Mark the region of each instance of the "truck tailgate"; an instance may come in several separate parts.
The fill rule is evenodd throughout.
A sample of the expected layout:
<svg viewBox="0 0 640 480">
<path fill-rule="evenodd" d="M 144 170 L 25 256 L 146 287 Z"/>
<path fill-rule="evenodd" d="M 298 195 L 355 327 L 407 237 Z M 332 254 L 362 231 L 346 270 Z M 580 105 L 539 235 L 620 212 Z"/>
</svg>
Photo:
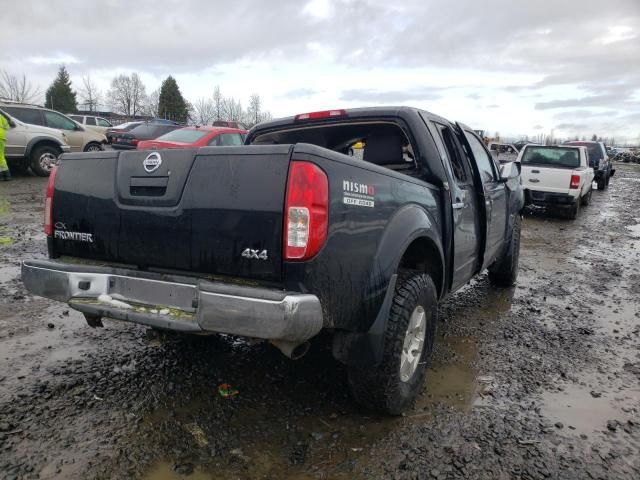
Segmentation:
<svg viewBox="0 0 640 480">
<path fill-rule="evenodd" d="M 525 189 L 535 190 L 548 192 L 569 194 L 570 190 L 570 183 L 572 174 L 575 173 L 573 169 L 567 168 L 552 168 L 534 165 L 530 165 L 522 164 L 522 182 Z"/>
<path fill-rule="evenodd" d="M 284 200 L 291 147 L 287 145 L 255 147 L 251 146 L 159 151 L 161 163 L 153 170 L 155 161 L 145 162 L 150 151 L 110 152 L 63 156 L 56 178 L 53 206 L 54 233 L 51 248 L 53 256 L 65 255 L 132 265 L 142 268 L 180 270 L 207 274 L 236 276 L 268 281 L 280 281 L 282 269 L 282 236 Z M 267 253 L 258 260 L 242 257 L 247 248 Z M 91 237 L 56 233 L 60 231 L 86 233 Z"/>
</svg>

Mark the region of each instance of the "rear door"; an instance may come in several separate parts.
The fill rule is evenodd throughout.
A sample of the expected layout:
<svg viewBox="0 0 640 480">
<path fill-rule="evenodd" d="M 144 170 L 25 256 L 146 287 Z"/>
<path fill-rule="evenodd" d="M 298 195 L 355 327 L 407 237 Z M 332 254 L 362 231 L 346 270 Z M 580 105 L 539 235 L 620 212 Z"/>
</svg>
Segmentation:
<svg viewBox="0 0 640 480">
<path fill-rule="evenodd" d="M 474 187 L 472 173 L 468 164 L 465 160 L 463 151 L 451 127 L 443 123 L 433 122 L 436 131 L 434 137 L 450 180 L 449 184 L 452 206 L 453 244 L 453 260 L 452 291 L 465 284 L 477 271 L 479 267 L 480 251 L 483 236 L 480 227 L 476 191 Z"/>
<path fill-rule="evenodd" d="M 467 147 L 472 154 L 483 190 L 487 221 L 486 230 L 486 243 L 484 255 L 484 268 L 490 265 L 501 251 L 505 239 L 507 215 L 507 194 L 505 184 L 499 181 L 499 169 L 482 142 L 473 131 L 459 124 Z"/>
</svg>

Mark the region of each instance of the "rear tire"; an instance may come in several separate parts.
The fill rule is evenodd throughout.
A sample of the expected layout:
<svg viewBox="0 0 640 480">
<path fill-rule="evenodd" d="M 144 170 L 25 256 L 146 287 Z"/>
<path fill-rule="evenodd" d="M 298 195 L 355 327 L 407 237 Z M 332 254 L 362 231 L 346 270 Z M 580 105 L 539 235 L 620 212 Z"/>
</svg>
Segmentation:
<svg viewBox="0 0 640 480">
<path fill-rule="evenodd" d="M 89 142 L 85 147 L 83 151 L 86 152 L 102 151 L 103 149 L 102 145 L 100 143 L 94 142 Z"/>
<path fill-rule="evenodd" d="M 50 145 L 41 145 L 32 150 L 30 163 L 31 169 L 36 176 L 48 177 L 51 170 L 57 161 L 60 151 L 56 148 Z"/>
<path fill-rule="evenodd" d="M 385 331 L 383 356 L 380 365 L 368 367 L 348 367 L 348 380 L 352 394 L 356 401 L 367 409 L 393 415 L 398 415 L 411 406 L 422 388 L 433 348 L 437 323 L 437 291 L 434 283 L 429 275 L 422 273 L 411 273 L 399 278 Z"/>
<path fill-rule="evenodd" d="M 581 202 L 583 206 L 588 206 L 590 203 L 593 191 L 593 190 L 594 189 L 590 188 L 587 194 L 586 194 L 581 198 Z"/>
<path fill-rule="evenodd" d="M 581 203 L 581 199 L 576 199 L 575 203 L 568 209 L 567 217 L 572 220 L 576 220 L 578 216 L 580 211 Z"/>
<path fill-rule="evenodd" d="M 489 279 L 494 285 L 502 287 L 509 287 L 515 284 L 517 279 L 519 266 L 520 239 L 521 233 L 521 224 L 522 220 L 520 215 L 516 214 L 509 238 L 506 244 L 506 248 L 501 257 L 496 260 L 489 268 Z"/>
</svg>

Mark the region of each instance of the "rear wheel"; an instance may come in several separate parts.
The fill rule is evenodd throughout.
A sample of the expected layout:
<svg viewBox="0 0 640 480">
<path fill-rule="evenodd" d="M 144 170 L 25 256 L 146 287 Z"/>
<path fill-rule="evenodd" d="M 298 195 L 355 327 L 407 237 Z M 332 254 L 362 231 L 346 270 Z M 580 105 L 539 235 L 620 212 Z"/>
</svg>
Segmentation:
<svg viewBox="0 0 640 480">
<path fill-rule="evenodd" d="M 57 161 L 60 151 L 56 148 L 50 145 L 43 145 L 34 148 L 31 154 L 31 158 L 30 165 L 32 170 L 36 175 L 44 177 L 49 176 L 51 170 Z"/>
<path fill-rule="evenodd" d="M 411 406 L 422 387 L 434 344 L 437 321 L 437 291 L 435 285 L 429 275 L 422 273 L 409 273 L 399 279 L 385 331 L 383 357 L 380 365 L 368 367 L 349 367 L 348 374 L 349 385 L 356 401 L 368 409 L 389 414 L 398 415 Z"/>
<path fill-rule="evenodd" d="M 604 174 L 603 176 L 599 178 L 597 182 L 598 190 L 603 190 L 607 189 L 609 180 L 608 174 Z"/>
<path fill-rule="evenodd" d="M 495 285 L 504 287 L 508 287 L 514 285 L 517 279 L 519 266 L 520 238 L 521 230 L 521 216 L 517 213 L 514 219 L 513 228 L 512 228 L 504 250 L 502 256 L 495 261 L 489 268 L 489 279 Z"/>
<path fill-rule="evenodd" d="M 95 142 L 91 142 L 85 146 L 84 151 L 85 152 L 89 152 L 102 151 L 102 145 L 99 143 Z"/>
<path fill-rule="evenodd" d="M 583 206 L 586 206 L 590 204 L 591 199 L 593 191 L 592 187 L 591 189 L 590 187 L 588 193 L 584 195 L 581 199 L 581 202 Z"/>
<path fill-rule="evenodd" d="M 568 218 L 574 220 L 578 217 L 580 210 L 581 205 L 582 203 L 580 199 L 578 198 L 573 205 L 569 207 L 567 214 Z"/>
</svg>

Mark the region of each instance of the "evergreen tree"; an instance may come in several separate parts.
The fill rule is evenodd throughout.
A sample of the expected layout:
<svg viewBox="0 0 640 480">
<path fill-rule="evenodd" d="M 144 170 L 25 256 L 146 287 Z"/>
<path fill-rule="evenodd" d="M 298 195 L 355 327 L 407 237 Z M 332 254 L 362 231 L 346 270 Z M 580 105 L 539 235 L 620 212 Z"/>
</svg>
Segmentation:
<svg viewBox="0 0 640 480">
<path fill-rule="evenodd" d="M 158 115 L 163 118 L 181 122 L 186 122 L 189 114 L 189 107 L 186 101 L 182 95 L 175 79 L 171 75 L 162 82 L 160 92 L 158 106 Z"/>
<path fill-rule="evenodd" d="M 56 78 L 46 92 L 46 101 L 45 106 L 63 113 L 72 113 L 77 112 L 77 105 L 76 94 L 71 88 L 71 81 L 68 73 L 64 65 L 62 65 L 59 70 Z"/>
</svg>

